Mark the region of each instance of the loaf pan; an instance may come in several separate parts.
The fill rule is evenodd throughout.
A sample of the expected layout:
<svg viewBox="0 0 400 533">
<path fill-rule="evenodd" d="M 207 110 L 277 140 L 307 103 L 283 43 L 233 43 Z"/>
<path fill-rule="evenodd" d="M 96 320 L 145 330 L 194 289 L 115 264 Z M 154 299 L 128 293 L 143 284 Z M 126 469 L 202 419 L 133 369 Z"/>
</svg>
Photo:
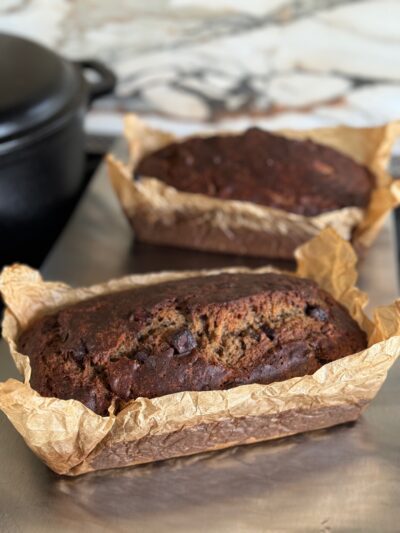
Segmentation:
<svg viewBox="0 0 400 533">
<path fill-rule="evenodd" d="M 3 334 L 24 382 L 12 379 L 0 384 L 0 407 L 31 448 L 51 469 L 60 474 L 77 475 L 97 470 L 128 466 L 273 439 L 356 420 L 378 392 L 400 351 L 400 302 L 376 309 L 372 321 L 362 312 L 368 297 L 355 287 L 357 275 L 355 270 L 356 256 L 350 245 L 344 241 L 331 228 L 326 230 L 296 251 L 298 266 L 296 275 L 312 279 L 344 305 L 368 336 L 368 348 L 325 365 L 313 374 L 267 385 L 252 384 L 221 391 L 182 392 L 151 399 L 141 398 L 130 401 L 121 412 L 103 417 L 96 414 L 78 401 L 42 397 L 30 387 L 30 359 L 17 351 L 18 334 L 35 318 L 63 306 L 105 293 L 197 275 L 209 275 L 220 271 L 168 272 L 130 276 L 92 287 L 74 289 L 62 283 L 44 282 L 37 271 L 18 265 L 6 268 L 0 277 L 0 287 L 6 306 L 3 324 Z M 247 269 L 231 268 L 229 272 L 252 271 Z M 252 272 L 271 271 L 269 267 Z"/>
<path fill-rule="evenodd" d="M 145 156 L 177 140 L 172 134 L 152 129 L 134 115 L 128 115 L 125 120 L 125 136 L 129 146 L 129 160 L 121 161 L 110 155 L 108 159 L 109 176 L 120 203 L 134 231 L 135 238 L 144 242 L 217 252 L 292 260 L 296 247 L 308 241 L 326 227 L 331 227 L 343 238 L 352 242 L 359 256 L 363 255 L 377 235 L 387 215 L 400 201 L 400 184 L 394 182 L 386 170 L 390 157 L 393 143 L 400 132 L 400 122 L 372 128 L 353 128 L 344 126 L 311 130 L 293 131 L 286 130 L 278 133 L 293 139 L 310 139 L 315 142 L 327 145 L 351 157 L 357 162 L 366 166 L 375 175 L 375 183 L 368 208 L 347 207 L 313 216 L 304 216 L 249 202 L 216 198 L 200 194 L 182 192 L 154 177 L 144 176 L 135 181 L 133 177 L 138 162 Z"/>
</svg>

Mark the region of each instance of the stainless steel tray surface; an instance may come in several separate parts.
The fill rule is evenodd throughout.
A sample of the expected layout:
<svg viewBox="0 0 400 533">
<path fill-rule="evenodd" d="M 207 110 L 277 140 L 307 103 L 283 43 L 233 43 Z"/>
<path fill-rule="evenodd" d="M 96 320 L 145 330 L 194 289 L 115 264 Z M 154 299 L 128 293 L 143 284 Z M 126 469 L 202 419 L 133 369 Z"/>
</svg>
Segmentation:
<svg viewBox="0 0 400 533">
<path fill-rule="evenodd" d="M 400 531 L 400 424 L 399 393 L 400 367 L 397 363 L 377 397 L 359 422 L 330 429 L 256 445 L 238 447 L 223 451 L 133 468 L 89 474 L 75 479 L 57 476 L 36 458 L 4 416 L 0 413 L 0 532 L 7 532 L 102 531 L 133 532 L 246 532 L 289 531 L 301 532 L 320 531 Z M 69 224 L 45 263 L 42 272 L 46 279 L 62 280 L 73 285 L 86 285 L 134 272 L 241 265 L 254 266 L 264 264 L 265 260 L 199 253 L 133 243 L 132 235 L 107 180 L 104 164 L 94 179 Z M 390 222 L 361 266 L 360 286 L 369 293 L 372 307 L 392 301 L 398 294 L 394 233 Z M 3 343 L 0 349 L 0 380 L 18 376 Z"/>
</svg>

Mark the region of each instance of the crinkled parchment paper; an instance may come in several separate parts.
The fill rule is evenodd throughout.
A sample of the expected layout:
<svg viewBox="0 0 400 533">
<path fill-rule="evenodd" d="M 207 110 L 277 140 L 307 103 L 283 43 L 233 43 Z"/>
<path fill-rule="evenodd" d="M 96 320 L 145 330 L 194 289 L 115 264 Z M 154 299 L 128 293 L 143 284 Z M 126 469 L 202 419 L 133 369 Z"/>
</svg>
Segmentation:
<svg viewBox="0 0 400 533">
<path fill-rule="evenodd" d="M 400 302 L 376 309 L 372 322 L 362 313 L 368 297 L 354 286 L 357 277 L 355 268 L 356 256 L 350 245 L 329 228 L 297 250 L 298 275 L 314 279 L 347 307 L 351 314 L 368 334 L 370 348 L 325 365 L 314 374 L 268 385 L 246 385 L 224 391 L 183 392 L 152 399 L 141 398 L 131 401 L 119 414 L 106 417 L 98 416 L 78 401 L 42 397 L 29 386 L 30 369 L 29 358 L 17 352 L 16 341 L 19 334 L 34 318 L 62 306 L 100 294 L 167 280 L 199 275 L 209 275 L 218 271 L 182 272 L 169 272 L 131 276 L 88 288 L 73 289 L 64 284 L 44 282 L 38 272 L 19 264 L 5 269 L 0 278 L 0 289 L 7 307 L 3 323 L 3 333 L 16 363 L 24 378 L 24 383 L 12 379 L 0 384 L 0 406 L 31 449 L 54 471 L 61 474 L 76 475 L 95 470 L 132 465 L 270 439 L 321 428 L 357 419 L 363 409 L 379 390 L 400 350 Z M 247 269 L 232 268 L 224 270 L 253 272 Z M 265 267 L 254 272 L 271 270 Z"/>
<path fill-rule="evenodd" d="M 370 169 L 376 177 L 376 184 L 366 211 L 356 207 L 348 207 L 311 217 L 294 214 L 279 209 L 257 205 L 249 202 L 218 199 L 199 194 L 181 192 L 153 177 L 143 177 L 138 181 L 134 181 L 132 175 L 137 164 L 142 157 L 176 140 L 173 135 L 150 128 L 134 115 L 127 115 L 125 122 L 125 133 L 130 149 L 130 161 L 125 164 L 111 155 L 108 158 L 109 175 L 113 186 L 138 239 L 144 241 L 214 251 L 287 259 L 291 259 L 296 248 L 316 235 L 324 228 L 331 227 L 346 240 L 351 240 L 358 253 L 369 247 L 379 231 L 387 215 L 400 201 L 400 184 L 393 181 L 386 171 L 393 143 L 400 132 L 400 123 L 396 122 L 379 127 L 363 128 L 338 127 L 299 131 L 286 130 L 279 133 L 291 138 L 308 138 L 339 150 Z"/>
</svg>

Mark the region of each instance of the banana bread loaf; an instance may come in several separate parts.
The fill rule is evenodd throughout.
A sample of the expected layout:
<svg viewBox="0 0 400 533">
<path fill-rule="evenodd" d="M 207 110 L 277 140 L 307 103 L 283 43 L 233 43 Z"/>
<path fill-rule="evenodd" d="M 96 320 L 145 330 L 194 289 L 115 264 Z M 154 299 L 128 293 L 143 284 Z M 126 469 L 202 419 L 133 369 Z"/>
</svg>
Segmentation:
<svg viewBox="0 0 400 533">
<path fill-rule="evenodd" d="M 368 205 L 374 180 L 370 171 L 347 156 L 329 147 L 309 141 L 292 140 L 257 128 L 253 128 L 242 134 L 226 136 L 221 135 L 203 138 L 195 138 L 171 144 L 144 157 L 139 163 L 135 172 L 138 180 L 141 176 L 154 177 L 183 192 L 198 193 L 223 199 L 247 201 L 307 216 L 312 216 L 349 206 L 364 208 Z"/>
<path fill-rule="evenodd" d="M 312 373 L 326 363 L 366 348 L 366 336 L 344 307 L 311 281 L 284 274 L 224 273 L 217 275 L 189 278 L 98 296 L 61 309 L 53 314 L 39 318 L 22 333 L 18 342 L 18 351 L 29 356 L 32 369 L 31 386 L 44 396 L 79 400 L 98 414 L 105 415 L 113 399 L 119 409 L 127 400 L 142 396 L 151 398 L 180 391 L 218 390 L 251 383 L 265 384 Z"/>
</svg>

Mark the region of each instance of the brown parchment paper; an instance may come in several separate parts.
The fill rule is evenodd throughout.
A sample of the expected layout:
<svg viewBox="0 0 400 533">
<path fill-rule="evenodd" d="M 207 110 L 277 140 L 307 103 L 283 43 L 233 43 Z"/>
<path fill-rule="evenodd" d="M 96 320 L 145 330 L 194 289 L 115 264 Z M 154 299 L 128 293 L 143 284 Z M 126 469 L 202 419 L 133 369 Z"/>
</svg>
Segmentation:
<svg viewBox="0 0 400 533">
<path fill-rule="evenodd" d="M 100 294 L 196 275 L 210 275 L 221 270 L 172 272 L 130 276 L 87 288 L 73 289 L 64 284 L 44 282 L 38 272 L 19 264 L 4 269 L 0 278 L 0 288 L 6 307 L 3 323 L 3 335 L 25 382 L 12 379 L 0 384 L 0 407 L 34 452 L 54 471 L 61 474 L 76 475 L 95 470 L 132 465 L 270 439 L 326 427 L 356 419 L 381 386 L 400 349 L 400 302 L 376 309 L 372 321 L 362 312 L 368 297 L 354 286 L 357 276 L 355 268 L 356 256 L 350 245 L 329 228 L 297 250 L 298 275 L 313 279 L 347 307 L 351 314 L 368 334 L 370 348 L 325 365 L 314 374 L 268 385 L 246 385 L 224 391 L 184 392 L 153 399 L 139 398 L 130 402 L 121 412 L 104 417 L 95 414 L 78 401 L 42 397 L 29 386 L 30 368 L 29 359 L 16 350 L 16 341 L 19 334 L 34 318 L 63 306 Z M 223 270 L 256 272 L 273 270 L 268 267 L 256 270 L 233 268 Z"/>
<path fill-rule="evenodd" d="M 332 147 L 350 156 L 358 162 L 367 166 L 375 174 L 376 182 L 368 208 L 364 210 L 356 207 L 348 207 L 312 217 L 301 216 L 278 209 L 239 201 L 217 199 L 203 195 L 181 192 L 153 177 L 143 177 L 138 181 L 134 181 L 132 175 L 137 164 L 142 157 L 176 140 L 174 135 L 150 128 L 134 115 L 127 115 L 125 121 L 125 136 L 129 145 L 130 161 L 123 162 L 110 155 L 108 159 L 109 176 L 114 189 L 138 239 L 147 242 L 221 252 L 287 259 L 292 259 L 295 248 L 313 237 L 326 227 L 332 227 L 343 239 L 350 240 L 360 254 L 372 244 L 388 213 L 400 203 L 400 184 L 394 182 L 386 171 L 393 143 L 400 132 L 400 123 L 396 122 L 373 128 L 352 128 L 343 126 L 299 131 L 286 130 L 279 132 L 287 137 L 301 139 L 307 138 Z"/>
</svg>

